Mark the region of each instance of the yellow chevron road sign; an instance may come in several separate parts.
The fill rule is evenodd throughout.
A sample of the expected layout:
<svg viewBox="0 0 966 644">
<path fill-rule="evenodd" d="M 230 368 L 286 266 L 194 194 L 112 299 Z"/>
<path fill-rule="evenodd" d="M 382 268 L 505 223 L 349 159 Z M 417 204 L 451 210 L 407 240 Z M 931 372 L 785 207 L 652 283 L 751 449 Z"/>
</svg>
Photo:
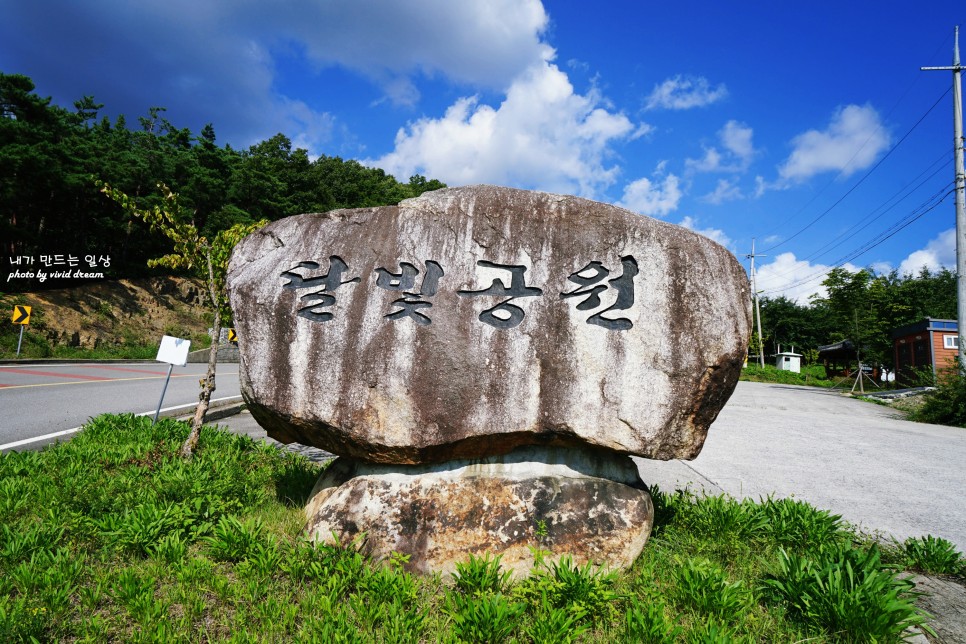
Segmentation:
<svg viewBox="0 0 966 644">
<path fill-rule="evenodd" d="M 28 325 L 30 320 L 31 308 L 30 306 L 20 305 L 15 305 L 11 319 L 13 324 Z"/>
</svg>

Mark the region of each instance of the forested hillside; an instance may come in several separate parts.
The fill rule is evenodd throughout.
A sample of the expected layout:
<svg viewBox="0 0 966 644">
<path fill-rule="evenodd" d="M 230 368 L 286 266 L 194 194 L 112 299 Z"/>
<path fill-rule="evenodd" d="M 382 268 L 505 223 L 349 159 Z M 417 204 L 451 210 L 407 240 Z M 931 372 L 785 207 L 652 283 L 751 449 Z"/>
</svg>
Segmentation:
<svg viewBox="0 0 966 644">
<path fill-rule="evenodd" d="M 786 350 L 793 346 L 802 352 L 815 351 L 819 346 L 849 339 L 863 348 L 863 359 L 866 363 L 891 365 L 893 361 L 891 329 L 928 317 L 952 319 L 957 318 L 956 274 L 946 268 L 934 273 L 924 268 L 918 275 L 901 276 L 895 271 L 885 274 L 876 274 L 870 269 L 853 272 L 838 268 L 831 271 L 823 283 L 828 291 L 826 297 L 813 299 L 805 305 L 783 297 L 761 299 L 762 334 L 766 354 L 777 352 L 779 345 Z M 757 338 L 752 345 L 757 349 Z"/>
<path fill-rule="evenodd" d="M 149 231 L 145 223 L 130 219 L 93 185 L 96 177 L 149 205 L 160 202 L 159 181 L 177 192 L 203 234 L 210 235 L 233 224 L 341 208 L 392 204 L 445 185 L 418 175 L 403 184 L 380 169 L 366 167 L 356 161 L 326 156 L 313 159 L 281 133 L 241 151 L 218 144 L 214 125 L 208 124 L 197 134 L 166 120 L 164 108 L 153 108 L 131 127 L 123 116 L 113 121 L 98 114 L 103 107 L 90 96 L 79 98 L 69 110 L 37 95 L 33 81 L 24 75 L 0 73 L 0 259 L 5 265 L 4 275 L 27 266 L 10 263 L 18 257 L 31 257 L 35 270 L 42 256 L 76 257 L 81 268 L 89 265 L 83 259 L 91 255 L 106 278 L 134 277 L 147 273 L 146 260 L 170 251 L 170 242 Z M 77 281 L 13 279 L 0 286 L 2 292 L 74 286 Z M 110 257 L 109 268 L 100 259 Z"/>
</svg>

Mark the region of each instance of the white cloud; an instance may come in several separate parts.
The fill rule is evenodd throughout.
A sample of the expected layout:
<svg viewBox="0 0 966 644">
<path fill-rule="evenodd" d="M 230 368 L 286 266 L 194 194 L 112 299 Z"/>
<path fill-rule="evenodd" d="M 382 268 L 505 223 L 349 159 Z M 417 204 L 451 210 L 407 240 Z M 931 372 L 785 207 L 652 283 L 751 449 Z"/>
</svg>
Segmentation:
<svg viewBox="0 0 966 644">
<path fill-rule="evenodd" d="M 658 166 L 653 181 L 645 177 L 636 180 L 625 186 L 622 198 L 617 202 L 618 206 L 652 217 L 662 217 L 676 210 L 682 196 L 679 179 L 675 174 L 663 174 L 664 162 Z"/>
<path fill-rule="evenodd" d="M 164 3 L 120 2 L 116 0 L 90 0 L 82 5 L 64 0 L 51 0 L 45 3 L 6 2 L 0 28 L 4 65 L 55 87 L 55 100 L 64 104 L 91 93 L 107 106 L 105 113 L 126 114 L 131 122 L 154 105 L 165 105 L 173 123 L 196 130 L 213 121 L 219 138 L 241 148 L 282 131 L 315 153 L 328 143 L 336 125 L 330 114 L 279 90 L 280 59 L 307 62 L 309 67 L 341 66 L 367 76 L 394 102 L 411 104 L 419 99 L 417 78 L 440 78 L 490 90 L 505 91 L 526 69 L 553 58 L 553 49 L 541 38 L 550 20 L 540 0 L 481 0 L 461 2 L 446 0 L 327 0 L 323 2 L 263 2 L 247 0 L 226 3 L 173 0 Z M 151 83 L 118 81 L 125 78 L 151 79 Z M 70 64 L 65 64 L 64 51 L 70 51 Z M 44 44 L 56 41 L 57 49 Z"/>
<path fill-rule="evenodd" d="M 678 75 L 655 86 L 652 92 L 645 100 L 645 110 L 661 109 L 684 110 L 709 105 L 723 99 L 727 96 L 727 88 L 723 83 L 713 88 L 706 78 Z"/>
<path fill-rule="evenodd" d="M 697 172 L 716 172 L 721 170 L 724 165 L 722 154 L 715 148 L 705 148 L 705 155 L 700 159 L 686 159 L 685 164 L 689 170 Z"/>
<path fill-rule="evenodd" d="M 734 241 L 725 233 L 721 229 L 709 228 L 699 229 L 697 220 L 687 215 L 680 221 L 678 225 L 705 236 L 720 244 L 734 253 Z"/>
<path fill-rule="evenodd" d="M 531 67 L 512 83 L 503 102 L 496 108 L 480 103 L 478 96 L 460 98 L 439 118 L 423 118 L 398 131 L 393 152 L 368 162 L 404 179 L 417 172 L 454 185 L 489 183 L 592 196 L 615 181 L 619 169 L 605 164 L 611 142 L 632 136 L 636 126 L 624 115 L 601 108 L 602 100 L 595 89 L 584 95 L 576 94 L 566 74 L 550 63 L 541 63 Z"/>
<path fill-rule="evenodd" d="M 892 269 L 892 265 L 888 262 L 884 261 L 878 261 L 870 263 L 870 267 L 876 275 L 881 275 L 890 273 Z"/>
<path fill-rule="evenodd" d="M 792 252 L 778 254 L 770 263 L 760 263 L 757 267 L 757 287 L 761 296 L 772 297 L 784 296 L 801 304 L 807 304 L 811 296 L 816 295 L 824 298 L 828 293 L 822 283 L 832 266 L 820 264 L 812 264 L 804 260 L 798 260 Z M 847 263 L 841 267 L 852 272 L 859 271 L 858 267 Z"/>
<path fill-rule="evenodd" d="M 258 20 L 255 29 L 274 24 L 281 38 L 294 37 L 303 46 L 305 55 L 319 64 L 336 64 L 365 73 L 387 85 L 418 71 L 429 75 L 440 73 L 455 81 L 504 91 L 524 70 L 538 62 L 551 59 L 554 50 L 540 39 L 550 20 L 540 0 L 480 0 L 468 2 L 453 2 L 449 0 L 417 0 L 406 2 L 391 0 L 329 0 L 312 3 L 264 3 L 248 0 L 250 19 Z"/>
<path fill-rule="evenodd" d="M 746 171 L 756 153 L 753 143 L 753 128 L 734 120 L 729 120 L 717 134 L 723 151 L 715 147 L 705 148 L 705 155 L 700 159 L 687 159 L 685 163 L 689 170 L 697 172 L 721 172 L 740 173 Z"/>
<path fill-rule="evenodd" d="M 916 250 L 900 263 L 898 271 L 901 276 L 909 274 L 916 275 L 925 267 L 933 273 L 945 267 L 955 271 L 956 263 L 956 244 L 955 229 L 951 228 L 941 233 L 935 238 L 929 241 L 924 249 Z"/>
<path fill-rule="evenodd" d="M 724 179 L 719 179 L 716 186 L 715 190 L 701 198 L 702 201 L 715 205 L 719 205 L 725 202 L 743 199 L 745 197 L 735 182 Z"/>
<path fill-rule="evenodd" d="M 804 181 L 817 174 L 830 171 L 840 172 L 844 177 L 872 165 L 882 152 L 888 148 L 890 137 L 876 110 L 870 106 L 849 105 L 836 110 L 828 126 L 824 131 L 810 130 L 798 135 L 792 141 L 793 151 L 779 169 L 779 175 L 784 181 L 797 182 Z"/>
<path fill-rule="evenodd" d="M 752 140 L 753 136 L 753 129 L 747 125 L 734 120 L 729 120 L 719 133 L 723 146 L 736 157 L 745 163 L 750 162 L 755 153 L 755 151 Z"/>
<path fill-rule="evenodd" d="M 765 180 L 762 176 L 759 175 L 755 177 L 755 187 L 754 197 L 757 199 L 764 195 L 765 192 L 772 187 Z"/>
</svg>

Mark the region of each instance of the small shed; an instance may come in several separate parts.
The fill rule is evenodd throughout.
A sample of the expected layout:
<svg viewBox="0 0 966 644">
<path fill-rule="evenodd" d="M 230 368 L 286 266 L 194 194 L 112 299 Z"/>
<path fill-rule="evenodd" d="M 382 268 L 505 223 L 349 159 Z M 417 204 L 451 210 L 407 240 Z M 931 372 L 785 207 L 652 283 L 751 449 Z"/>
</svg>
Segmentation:
<svg viewBox="0 0 966 644">
<path fill-rule="evenodd" d="M 791 351 L 781 352 L 780 350 L 776 355 L 776 367 L 780 370 L 790 371 L 796 373 L 801 373 L 801 360 L 802 354 L 794 353 L 794 346 Z"/>
</svg>

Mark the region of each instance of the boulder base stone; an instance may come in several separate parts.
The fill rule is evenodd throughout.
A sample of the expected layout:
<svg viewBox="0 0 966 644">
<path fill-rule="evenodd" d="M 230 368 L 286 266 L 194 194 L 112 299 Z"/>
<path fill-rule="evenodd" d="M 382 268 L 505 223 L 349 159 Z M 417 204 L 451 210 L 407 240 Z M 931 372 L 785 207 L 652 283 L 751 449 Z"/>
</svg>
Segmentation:
<svg viewBox="0 0 966 644">
<path fill-rule="evenodd" d="M 505 456 L 441 464 L 398 466 L 366 463 L 344 458 L 337 459 L 320 478 L 306 509 L 310 537 L 317 541 L 348 544 L 365 532 L 361 548 L 375 558 L 388 558 L 393 551 L 409 555 L 408 568 L 414 572 L 454 573 L 456 564 L 470 555 L 501 554 L 501 564 L 517 577 L 526 577 L 534 566 L 534 548 L 549 551 L 548 561 L 564 553 L 572 554 L 575 562 L 628 568 L 642 551 L 653 525 L 653 504 L 630 457 L 553 448 L 523 447 Z"/>
<path fill-rule="evenodd" d="M 241 390 L 254 417 L 275 440 L 307 444 L 362 461 L 403 464 L 431 463 L 504 454 L 523 445 L 586 447 L 658 459 L 693 458 L 700 452 L 709 427 L 735 387 L 746 351 L 751 323 L 748 278 L 734 256 L 715 242 L 691 231 L 611 206 L 574 197 L 486 186 L 433 191 L 395 206 L 302 215 L 277 221 L 249 236 L 234 249 L 227 278 L 241 352 Z"/>
</svg>

